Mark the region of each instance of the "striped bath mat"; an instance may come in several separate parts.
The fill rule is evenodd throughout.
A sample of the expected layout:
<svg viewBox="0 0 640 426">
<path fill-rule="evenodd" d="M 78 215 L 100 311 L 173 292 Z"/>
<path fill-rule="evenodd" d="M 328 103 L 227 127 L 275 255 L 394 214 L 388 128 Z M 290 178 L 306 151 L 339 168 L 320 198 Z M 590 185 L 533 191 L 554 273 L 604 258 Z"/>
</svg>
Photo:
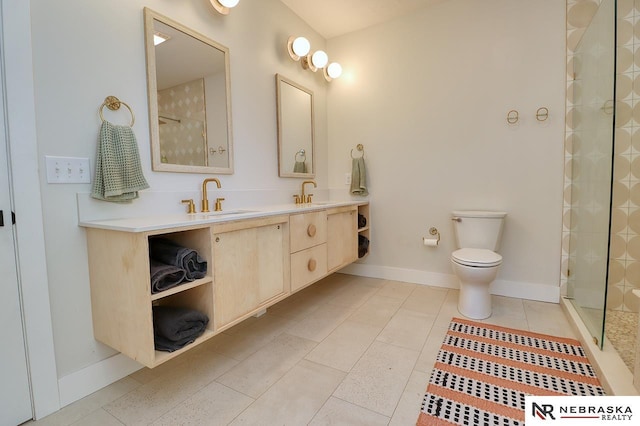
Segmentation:
<svg viewBox="0 0 640 426">
<path fill-rule="evenodd" d="M 515 426 L 524 424 L 525 395 L 605 395 L 579 341 L 573 339 L 563 338 L 454 318 L 451 322 L 431 375 L 418 420 L 417 426 L 486 425 Z"/>
</svg>

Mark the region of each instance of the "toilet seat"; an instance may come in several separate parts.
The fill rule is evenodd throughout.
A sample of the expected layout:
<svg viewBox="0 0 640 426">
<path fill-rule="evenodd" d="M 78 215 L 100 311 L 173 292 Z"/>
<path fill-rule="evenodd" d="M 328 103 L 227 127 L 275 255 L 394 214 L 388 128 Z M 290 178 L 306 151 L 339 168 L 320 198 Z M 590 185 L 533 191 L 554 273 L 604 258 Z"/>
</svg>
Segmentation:
<svg viewBox="0 0 640 426">
<path fill-rule="evenodd" d="M 481 267 L 485 268 L 497 266 L 502 263 L 502 256 L 499 254 L 487 249 L 467 248 L 463 248 L 452 252 L 451 259 L 455 262 L 461 265 L 475 267 Z"/>
</svg>

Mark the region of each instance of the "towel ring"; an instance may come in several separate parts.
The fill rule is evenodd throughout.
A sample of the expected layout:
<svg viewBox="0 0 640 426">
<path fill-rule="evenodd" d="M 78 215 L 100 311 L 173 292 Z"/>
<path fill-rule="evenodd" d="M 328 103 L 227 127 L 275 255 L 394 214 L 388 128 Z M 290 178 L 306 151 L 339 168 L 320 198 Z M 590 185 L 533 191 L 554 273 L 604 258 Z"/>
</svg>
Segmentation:
<svg viewBox="0 0 640 426">
<path fill-rule="evenodd" d="M 302 149 L 295 153 L 294 161 L 298 161 L 298 156 L 301 156 L 303 162 L 306 161 L 306 151 L 303 149 Z"/>
<path fill-rule="evenodd" d="M 119 100 L 116 96 L 108 96 L 100 107 L 99 110 L 99 114 L 102 122 L 106 121 L 103 116 L 102 110 L 105 106 L 113 111 L 120 109 L 121 105 L 124 105 L 129 111 L 131 115 L 131 120 L 130 127 L 133 127 L 135 120 L 135 116 L 130 106 L 124 102 Z"/>
<path fill-rule="evenodd" d="M 351 149 L 351 157 L 354 159 L 359 158 L 363 158 L 364 156 L 364 148 L 362 144 L 358 144 L 356 147 L 357 150 L 363 153 L 362 154 L 360 157 L 354 157 L 353 154 L 353 149 Z"/>
</svg>

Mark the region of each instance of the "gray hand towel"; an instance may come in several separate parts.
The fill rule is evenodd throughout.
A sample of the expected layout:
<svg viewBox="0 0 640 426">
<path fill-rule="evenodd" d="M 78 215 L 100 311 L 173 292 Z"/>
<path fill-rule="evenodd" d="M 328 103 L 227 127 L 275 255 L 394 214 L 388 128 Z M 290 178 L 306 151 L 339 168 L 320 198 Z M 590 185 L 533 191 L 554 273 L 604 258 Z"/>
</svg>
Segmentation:
<svg viewBox="0 0 640 426">
<path fill-rule="evenodd" d="M 101 127 L 96 159 L 95 175 L 92 187 L 91 197 L 105 201 L 122 202 L 130 201 L 138 197 L 138 191 L 150 187 L 143 176 L 136 138 L 130 126 L 114 125 L 104 120 Z"/>
<path fill-rule="evenodd" d="M 195 250 L 181 246 L 166 238 L 151 238 L 149 241 L 149 254 L 151 259 L 158 262 L 175 266 L 184 270 L 186 274 L 185 280 L 190 281 L 206 277 L 207 268 L 207 261 L 202 258 Z"/>
<path fill-rule="evenodd" d="M 350 190 L 352 194 L 357 195 L 364 196 L 368 195 L 368 191 L 366 185 L 366 174 L 364 158 L 362 157 L 352 159 L 352 174 Z"/>
<path fill-rule="evenodd" d="M 150 259 L 151 290 L 152 295 L 174 287 L 178 285 L 184 281 L 186 277 L 186 271 L 178 267 L 171 265 L 169 265 Z"/>
</svg>

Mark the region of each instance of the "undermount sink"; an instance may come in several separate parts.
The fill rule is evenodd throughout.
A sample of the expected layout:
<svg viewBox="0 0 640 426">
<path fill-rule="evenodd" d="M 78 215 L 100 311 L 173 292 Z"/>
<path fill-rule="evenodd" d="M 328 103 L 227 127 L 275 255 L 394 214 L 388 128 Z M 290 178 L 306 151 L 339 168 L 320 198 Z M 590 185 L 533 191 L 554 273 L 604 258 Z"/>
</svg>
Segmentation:
<svg viewBox="0 0 640 426">
<path fill-rule="evenodd" d="M 257 210 L 237 209 L 236 210 L 222 211 L 217 211 L 205 213 L 201 213 L 201 215 L 211 217 L 220 217 L 236 215 L 254 213 L 258 212 Z"/>
</svg>

